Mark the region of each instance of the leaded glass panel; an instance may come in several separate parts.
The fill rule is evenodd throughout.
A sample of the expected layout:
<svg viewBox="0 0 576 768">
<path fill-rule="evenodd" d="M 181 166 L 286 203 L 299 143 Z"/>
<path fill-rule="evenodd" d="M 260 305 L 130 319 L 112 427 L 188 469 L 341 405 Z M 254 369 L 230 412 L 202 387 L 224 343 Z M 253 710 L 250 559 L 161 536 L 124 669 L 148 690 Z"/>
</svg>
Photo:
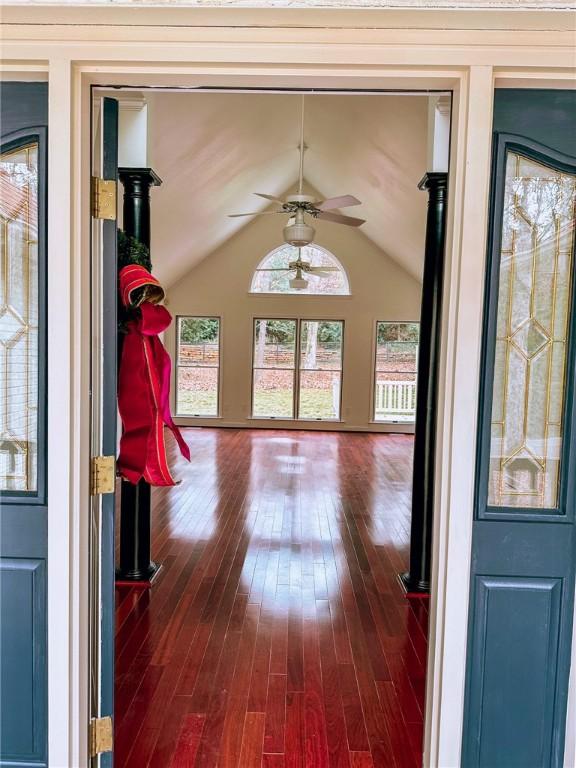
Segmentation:
<svg viewBox="0 0 576 768">
<path fill-rule="evenodd" d="M 565 395 L 566 364 L 574 248 L 574 209 L 576 198 L 576 180 L 573 175 L 562 173 L 510 150 L 507 154 L 499 276 L 499 285 L 492 412 L 488 504 L 494 506 L 533 508 L 556 508 L 558 503 Z"/>
<path fill-rule="evenodd" d="M 0 385 L 1 389 L 0 410 L 0 490 L 34 492 L 37 488 L 38 398 L 38 254 L 37 237 L 38 215 L 38 144 L 32 143 L 27 146 L 0 154 Z"/>
</svg>

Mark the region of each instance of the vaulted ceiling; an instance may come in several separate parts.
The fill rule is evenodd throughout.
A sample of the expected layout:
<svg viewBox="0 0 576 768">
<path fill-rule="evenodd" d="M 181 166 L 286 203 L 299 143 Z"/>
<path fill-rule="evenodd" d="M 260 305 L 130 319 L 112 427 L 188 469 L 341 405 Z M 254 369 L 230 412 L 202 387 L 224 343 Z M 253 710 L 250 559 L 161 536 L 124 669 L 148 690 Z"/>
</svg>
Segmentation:
<svg viewBox="0 0 576 768">
<path fill-rule="evenodd" d="M 157 274 L 169 286 L 205 258 L 249 222 L 250 218 L 227 218 L 230 213 L 266 210 L 266 202 L 251 193 L 262 192 L 280 196 L 295 189 L 298 175 L 298 154 L 301 96 L 288 94 L 157 92 L 149 94 L 149 162 L 165 183 L 152 191 L 152 255 Z M 421 279 L 426 205 L 426 196 L 416 188 L 427 167 L 427 97 L 422 95 L 353 95 L 315 94 L 306 96 L 305 145 L 305 177 L 308 184 L 326 197 L 352 193 L 363 203 L 344 212 L 367 219 L 361 231 L 416 279 Z M 270 249 L 281 242 L 286 216 L 278 216 L 278 241 L 270 244 Z"/>
</svg>

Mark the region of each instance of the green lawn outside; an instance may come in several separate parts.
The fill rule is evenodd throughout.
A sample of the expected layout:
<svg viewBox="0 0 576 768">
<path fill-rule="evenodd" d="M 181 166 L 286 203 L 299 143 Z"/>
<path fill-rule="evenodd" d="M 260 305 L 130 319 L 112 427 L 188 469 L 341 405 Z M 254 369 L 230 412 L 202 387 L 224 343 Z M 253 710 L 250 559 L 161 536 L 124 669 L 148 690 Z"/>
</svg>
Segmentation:
<svg viewBox="0 0 576 768">
<path fill-rule="evenodd" d="M 254 394 L 253 416 L 268 417 L 272 416 L 290 418 L 292 406 L 292 392 L 288 390 L 264 390 Z M 318 389 L 302 389 L 300 399 L 300 418 L 315 419 L 319 418 L 330 419 L 336 418 L 333 411 L 332 392 Z"/>
<path fill-rule="evenodd" d="M 262 390 L 255 396 L 253 416 L 265 418 L 273 416 L 279 418 L 291 418 L 292 394 L 290 390 Z M 184 415 L 213 416 L 217 415 L 217 397 L 216 392 L 183 390 L 179 393 L 177 415 Z M 300 419 L 331 419 L 335 418 L 332 408 L 332 393 L 326 390 L 306 389 L 301 392 L 300 411 Z M 377 415 L 377 421 L 413 422 L 414 415 L 403 415 L 382 412 Z"/>
<path fill-rule="evenodd" d="M 253 413 L 255 417 L 267 417 L 290 418 L 292 406 L 292 392 L 286 389 L 273 391 L 265 390 L 255 393 Z M 215 392 L 203 391 L 181 390 L 178 396 L 177 415 L 200 415 L 211 416 L 216 415 L 217 403 L 217 397 Z M 303 389 L 301 393 L 300 410 L 300 417 L 311 419 L 321 418 L 328 419 L 335 418 L 333 410 L 332 392 L 318 389 Z"/>
</svg>

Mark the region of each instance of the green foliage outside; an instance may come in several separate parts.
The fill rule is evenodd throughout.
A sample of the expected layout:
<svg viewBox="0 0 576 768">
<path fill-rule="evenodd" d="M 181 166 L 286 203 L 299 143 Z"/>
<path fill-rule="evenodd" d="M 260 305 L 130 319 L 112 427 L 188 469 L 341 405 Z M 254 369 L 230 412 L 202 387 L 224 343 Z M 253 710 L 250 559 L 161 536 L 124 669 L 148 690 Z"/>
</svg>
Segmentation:
<svg viewBox="0 0 576 768">
<path fill-rule="evenodd" d="M 266 339 L 269 344 L 271 342 L 279 344 L 293 344 L 295 336 L 295 322 L 291 320 L 259 320 L 257 323 L 257 338 L 259 335 L 261 326 L 265 323 Z M 317 323 L 313 321 L 307 321 L 302 324 L 302 330 L 303 342 L 306 342 L 308 333 L 316 326 L 318 327 L 317 334 L 317 340 L 321 343 L 340 342 L 342 337 L 342 324 L 339 322 L 323 321 Z"/>
<path fill-rule="evenodd" d="M 419 323 L 401 323 L 379 322 L 378 327 L 377 341 L 379 345 L 391 342 L 405 342 L 418 343 L 419 339 Z"/>
<path fill-rule="evenodd" d="M 215 318 L 182 318 L 180 321 L 180 342 L 186 344 L 195 344 L 214 343 L 218 341 L 219 329 L 219 321 Z"/>
</svg>

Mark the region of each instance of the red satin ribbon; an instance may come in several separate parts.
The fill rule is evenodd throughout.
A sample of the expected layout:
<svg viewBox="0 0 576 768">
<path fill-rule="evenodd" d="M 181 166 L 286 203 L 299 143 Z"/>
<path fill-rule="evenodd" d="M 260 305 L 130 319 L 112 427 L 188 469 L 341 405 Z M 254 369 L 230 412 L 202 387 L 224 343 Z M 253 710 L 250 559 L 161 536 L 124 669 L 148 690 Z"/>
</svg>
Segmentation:
<svg viewBox="0 0 576 768">
<path fill-rule="evenodd" d="M 127 334 L 124 339 L 118 385 L 118 405 L 123 427 L 117 466 L 122 477 L 135 484 L 141 479 L 156 487 L 176 485 L 167 463 L 164 429 L 165 425 L 172 431 L 184 457 L 190 461 L 190 452 L 178 428 L 174 423 L 170 412 L 169 401 L 171 360 L 157 335 L 170 325 L 172 317 L 165 307 L 144 302 L 141 306 L 138 319 L 128 323 Z"/>
</svg>

